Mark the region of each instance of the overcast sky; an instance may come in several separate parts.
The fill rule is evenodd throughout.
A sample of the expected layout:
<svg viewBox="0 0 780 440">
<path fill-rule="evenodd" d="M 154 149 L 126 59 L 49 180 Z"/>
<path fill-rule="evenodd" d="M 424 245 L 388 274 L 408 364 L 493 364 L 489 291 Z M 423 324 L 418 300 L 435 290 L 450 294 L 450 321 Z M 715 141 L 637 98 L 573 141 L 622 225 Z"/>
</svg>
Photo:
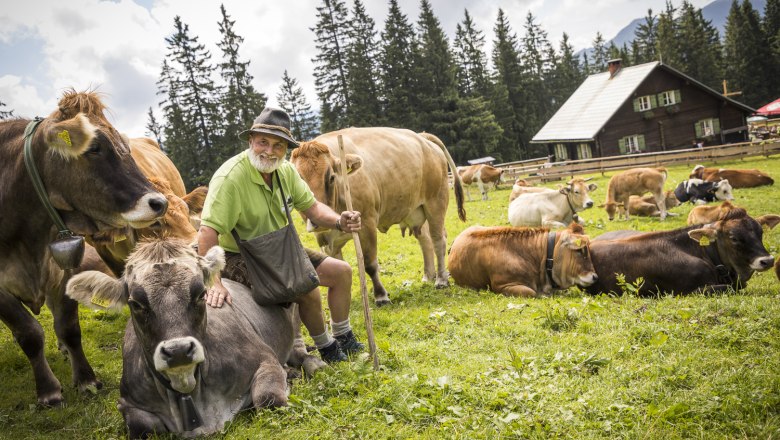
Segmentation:
<svg viewBox="0 0 780 440">
<path fill-rule="evenodd" d="M 166 49 L 165 38 L 172 34 L 174 16 L 179 15 L 195 37 L 209 48 L 215 64 L 221 55 L 216 45 L 219 40 L 220 4 L 224 4 L 235 25 L 235 32 L 246 39 L 240 49 L 241 58 L 249 60 L 255 88 L 269 96 L 269 104 L 275 104 L 284 69 L 299 82 L 313 107 L 319 107 L 313 85 L 314 33 L 310 30 L 316 23 L 316 8 L 323 0 L 250 1 L 242 0 L 121 0 L 117 1 L 79 0 L 4 0 L 0 6 L 0 100 L 19 117 L 46 116 L 54 109 L 63 90 L 70 87 L 80 90 L 92 87 L 105 94 L 105 102 L 110 109 L 110 119 L 118 129 L 133 137 L 145 135 L 148 107 L 157 107 L 156 84 Z M 523 36 L 526 16 L 530 11 L 556 47 L 566 31 L 576 51 L 589 46 L 598 31 L 608 40 L 633 19 L 644 17 L 650 7 L 656 13 L 664 9 L 664 0 L 430 0 L 434 12 L 452 41 L 457 23 L 462 22 L 466 8 L 490 45 L 498 9 L 503 9 L 516 35 Z M 377 32 L 383 30 L 389 2 L 385 0 L 362 0 L 369 14 L 375 19 Z M 399 0 L 399 5 L 410 22 L 416 23 L 419 13 L 419 0 Z M 695 7 L 703 7 L 712 0 L 690 0 Z M 352 8 L 353 0 L 346 0 L 347 7 Z"/>
</svg>

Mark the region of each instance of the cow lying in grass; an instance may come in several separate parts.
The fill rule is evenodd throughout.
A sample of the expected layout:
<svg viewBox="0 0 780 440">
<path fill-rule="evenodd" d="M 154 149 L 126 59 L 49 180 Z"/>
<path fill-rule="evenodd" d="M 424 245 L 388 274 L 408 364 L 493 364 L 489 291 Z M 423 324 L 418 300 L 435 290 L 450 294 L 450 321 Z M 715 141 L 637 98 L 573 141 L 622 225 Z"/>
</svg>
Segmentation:
<svg viewBox="0 0 780 440">
<path fill-rule="evenodd" d="M 517 198 L 510 202 L 508 209 L 508 221 L 513 226 L 537 226 L 559 228 L 565 228 L 571 221 L 580 222 L 577 213 L 593 206 L 593 201 L 589 194 L 597 188 L 596 184 L 586 184 L 589 179 L 576 178 L 571 180 L 563 187 L 558 190 L 536 187 L 526 188 Z"/>
<path fill-rule="evenodd" d="M 603 206 L 607 211 L 609 220 L 614 220 L 616 213 L 618 218 L 623 217 L 627 220 L 630 218 L 629 201 L 631 195 L 642 196 L 648 192 L 652 194 L 659 211 L 659 218 L 663 221 L 666 217 L 665 197 L 663 188 L 667 177 L 667 170 L 663 168 L 633 168 L 614 175 L 610 180 L 607 187 L 607 197 Z"/>
<path fill-rule="evenodd" d="M 730 180 L 732 188 L 747 188 L 768 185 L 773 185 L 774 181 L 771 177 L 759 170 L 755 169 L 734 169 L 712 168 L 707 168 L 702 165 L 696 165 L 692 171 L 689 177 L 694 178 L 701 179 L 707 182 L 717 182 L 723 180 Z"/>
<path fill-rule="evenodd" d="M 734 200 L 732 188 L 728 180 L 724 180 L 716 182 L 706 182 L 699 179 L 689 179 L 678 184 L 674 191 L 676 197 L 681 203 L 690 202 L 694 204 L 702 204 L 718 200 Z"/>
<path fill-rule="evenodd" d="M 630 196 L 629 201 L 629 213 L 632 215 L 652 217 L 660 216 L 661 211 L 656 203 L 654 195 L 649 194 L 640 197 L 635 195 Z M 680 203 L 677 199 L 672 190 L 670 190 L 665 192 L 665 206 L 667 210 L 680 205 Z M 666 211 L 668 216 L 676 216 L 679 214 Z"/>
<path fill-rule="evenodd" d="M 687 224 L 690 225 L 713 223 L 724 218 L 729 211 L 737 207 L 728 200 L 719 205 L 700 205 L 695 207 L 691 210 L 687 219 Z"/>
<path fill-rule="evenodd" d="M 580 225 L 573 223 L 564 231 L 552 232 L 545 228 L 490 227 L 472 226 L 463 231 L 454 241 L 449 254 L 448 267 L 456 284 L 477 289 L 484 288 L 509 296 L 532 297 L 543 294 L 550 294 L 555 290 L 568 288 L 574 285 L 588 286 L 597 280 L 588 252 L 588 239 Z"/>
<path fill-rule="evenodd" d="M 160 240 L 141 243 L 129 257 L 123 278 L 117 280 L 101 272 L 82 272 L 67 283 L 67 295 L 87 306 L 102 309 L 120 309 L 128 303 L 131 317 L 126 327 L 123 348 L 123 371 L 120 387 L 119 407 L 131 438 L 170 432 L 192 436 L 217 432 L 240 411 L 248 407 L 287 406 L 287 376 L 282 365 L 302 366 L 309 375 L 324 365 L 320 360 L 307 354 L 303 346 L 294 346 L 294 329 L 289 310 L 278 306 L 262 307 L 255 303 L 249 290 L 240 284 L 223 280 L 233 299 L 232 304 L 221 308 L 207 307 L 204 298 L 208 286 L 224 265 L 224 250 L 215 246 L 202 258 L 182 240 Z"/>
</svg>

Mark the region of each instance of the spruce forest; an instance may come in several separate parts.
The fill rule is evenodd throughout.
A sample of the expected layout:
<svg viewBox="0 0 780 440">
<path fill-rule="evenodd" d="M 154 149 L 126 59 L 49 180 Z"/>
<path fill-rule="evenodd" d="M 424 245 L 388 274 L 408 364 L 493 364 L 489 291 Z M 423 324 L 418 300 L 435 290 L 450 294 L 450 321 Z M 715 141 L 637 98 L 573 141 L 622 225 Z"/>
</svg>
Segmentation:
<svg viewBox="0 0 780 440">
<path fill-rule="evenodd" d="M 312 64 L 318 103 L 309 103 L 297 79 L 284 72 L 281 89 L 274 95 L 282 108 L 290 114 L 296 139 L 309 140 L 321 133 L 351 126 L 393 126 L 434 133 L 444 141 L 456 162 L 490 155 L 502 163 L 547 155 L 528 142 L 589 74 L 605 71 L 608 59 L 622 58 L 624 67 L 659 60 L 719 91 L 725 79 L 730 89 L 743 91 L 738 100 L 754 109 L 780 96 L 780 82 L 767 80 L 780 77 L 780 0 L 768 0 L 762 14 L 747 0 L 732 2 L 723 36 L 688 0 L 676 5 L 670 0 L 662 11 L 648 10 L 631 43 L 619 47 L 608 43 L 599 32 L 592 41 L 593 50 L 577 55 L 565 32 L 556 43 L 529 11 L 520 30 L 511 28 L 509 16 L 499 7 L 492 30 L 478 29 L 466 9 L 450 40 L 428 0 L 421 0 L 419 17 L 408 17 L 395 0 L 389 0 L 385 23 L 377 23 L 366 12 L 363 0 L 321 0 L 317 9 L 317 22 L 312 31 L 317 51 Z M 176 164 L 188 188 L 207 184 L 214 171 L 227 159 L 244 148 L 235 135 L 248 127 L 269 99 L 265 92 L 254 89 L 249 68 L 250 60 L 240 53 L 243 38 L 234 31 L 235 22 L 223 5 L 220 9 L 218 53 L 215 57 L 179 17 L 175 17 L 158 83 L 159 112 L 149 107 L 147 129 Z"/>
</svg>

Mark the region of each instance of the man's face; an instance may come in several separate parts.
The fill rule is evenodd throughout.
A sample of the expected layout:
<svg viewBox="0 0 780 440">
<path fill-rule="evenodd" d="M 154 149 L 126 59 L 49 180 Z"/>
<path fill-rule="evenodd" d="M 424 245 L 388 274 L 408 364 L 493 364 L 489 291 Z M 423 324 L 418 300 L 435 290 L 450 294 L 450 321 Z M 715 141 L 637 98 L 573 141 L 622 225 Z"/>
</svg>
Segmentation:
<svg viewBox="0 0 780 440">
<path fill-rule="evenodd" d="M 262 133 L 255 133 L 249 139 L 249 158 L 251 163 L 262 173 L 269 174 L 276 170 L 283 161 L 287 151 L 288 145 L 287 141 L 276 136 Z"/>
</svg>

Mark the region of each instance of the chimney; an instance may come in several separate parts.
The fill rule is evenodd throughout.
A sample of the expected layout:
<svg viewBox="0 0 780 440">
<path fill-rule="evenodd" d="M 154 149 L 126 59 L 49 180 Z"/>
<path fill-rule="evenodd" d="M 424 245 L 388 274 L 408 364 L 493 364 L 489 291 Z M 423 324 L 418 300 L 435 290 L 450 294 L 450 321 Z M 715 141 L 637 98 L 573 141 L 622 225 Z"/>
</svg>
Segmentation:
<svg viewBox="0 0 780 440">
<path fill-rule="evenodd" d="M 608 70 L 610 75 L 610 79 L 611 79 L 618 73 L 622 66 L 622 59 L 618 58 L 614 59 L 612 59 L 608 61 L 607 62 Z"/>
</svg>

